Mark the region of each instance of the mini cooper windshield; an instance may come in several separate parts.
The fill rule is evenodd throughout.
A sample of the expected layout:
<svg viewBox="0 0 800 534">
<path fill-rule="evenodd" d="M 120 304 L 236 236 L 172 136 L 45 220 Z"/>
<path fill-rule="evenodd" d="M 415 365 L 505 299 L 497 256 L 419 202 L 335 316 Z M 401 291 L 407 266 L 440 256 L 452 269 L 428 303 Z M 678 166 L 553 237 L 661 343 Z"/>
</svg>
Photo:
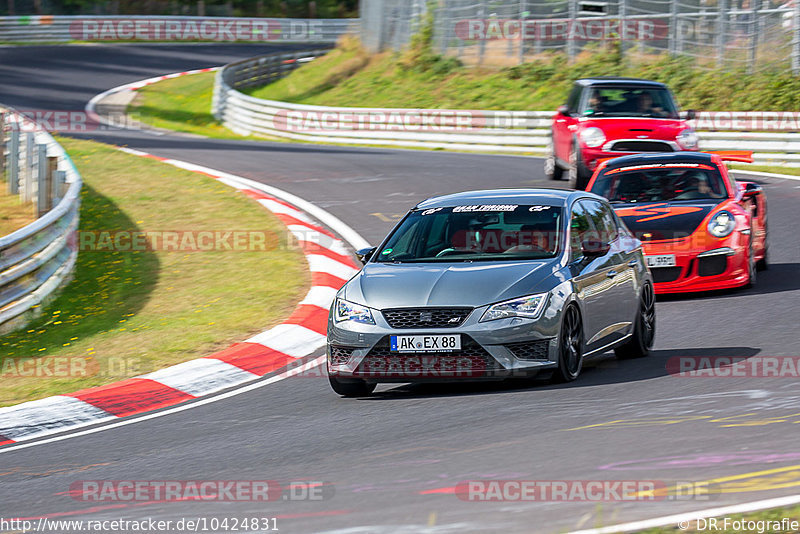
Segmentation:
<svg viewBox="0 0 800 534">
<path fill-rule="evenodd" d="M 434 208 L 410 212 L 376 255 L 376 262 L 443 262 L 466 261 L 503 261 L 553 258 L 557 253 L 561 236 L 562 207 L 543 205 L 477 205 Z"/>
<path fill-rule="evenodd" d="M 678 164 L 667 166 L 660 164 L 646 164 L 610 169 L 598 176 L 591 191 L 605 197 L 611 202 L 630 203 L 663 202 L 720 199 L 725 198 L 727 194 L 722 178 L 718 171 L 710 166 L 698 164 Z"/>
</svg>

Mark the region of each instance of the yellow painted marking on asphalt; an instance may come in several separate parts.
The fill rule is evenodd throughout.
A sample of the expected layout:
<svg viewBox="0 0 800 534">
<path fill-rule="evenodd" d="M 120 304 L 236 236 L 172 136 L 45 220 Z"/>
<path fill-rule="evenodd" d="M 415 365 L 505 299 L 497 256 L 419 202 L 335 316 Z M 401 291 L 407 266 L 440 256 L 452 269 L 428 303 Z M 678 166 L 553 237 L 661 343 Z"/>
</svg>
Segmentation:
<svg viewBox="0 0 800 534">
<path fill-rule="evenodd" d="M 561 431 L 572 431 L 592 428 L 611 427 L 623 427 L 650 426 L 669 425 L 692 421 L 710 420 L 712 416 L 686 416 L 682 417 L 647 418 L 641 419 L 624 419 L 565 429 Z"/>
<path fill-rule="evenodd" d="M 753 416 L 758 414 L 750 413 L 752 414 L 746 414 L 710 420 L 713 422 L 725 422 L 732 421 L 730 424 L 720 425 L 723 427 L 757 426 L 762 426 L 777 423 L 784 423 L 789 422 L 788 419 L 800 417 L 800 413 L 796 413 L 783 416 L 776 416 L 748 421 L 734 421 L 739 418 Z M 797 421 L 792 421 L 796 423 Z"/>
<path fill-rule="evenodd" d="M 436 512 L 432 512 L 429 514 L 427 526 L 431 527 L 436 525 L 437 516 Z"/>
<path fill-rule="evenodd" d="M 388 216 L 380 212 L 372 213 L 369 214 L 378 218 L 384 222 L 395 222 L 402 218 L 402 214 L 393 214 Z"/>
<path fill-rule="evenodd" d="M 692 483 L 694 488 L 704 488 L 705 493 L 709 494 L 726 493 L 736 493 L 782 489 L 800 486 L 800 464 L 790 466 L 709 479 Z M 663 496 L 681 494 L 686 493 L 686 484 L 662 488 L 658 488 L 653 491 L 638 492 L 632 495 L 647 496 Z"/>
</svg>

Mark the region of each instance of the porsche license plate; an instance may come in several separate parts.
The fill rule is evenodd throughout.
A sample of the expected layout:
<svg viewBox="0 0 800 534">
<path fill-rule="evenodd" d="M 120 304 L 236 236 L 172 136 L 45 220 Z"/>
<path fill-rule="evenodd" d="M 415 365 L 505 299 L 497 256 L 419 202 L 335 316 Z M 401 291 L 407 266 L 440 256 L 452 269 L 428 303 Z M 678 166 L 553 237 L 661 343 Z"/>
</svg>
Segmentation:
<svg viewBox="0 0 800 534">
<path fill-rule="evenodd" d="M 646 256 L 646 261 L 647 265 L 651 268 L 668 267 L 672 267 L 676 266 L 676 258 L 674 254 L 666 254 L 664 255 L 650 255 Z"/>
<path fill-rule="evenodd" d="M 420 352 L 449 352 L 456 351 L 461 349 L 461 339 L 459 334 L 452 334 L 448 335 L 406 335 L 390 336 L 390 350 L 393 352 L 403 353 Z"/>
</svg>

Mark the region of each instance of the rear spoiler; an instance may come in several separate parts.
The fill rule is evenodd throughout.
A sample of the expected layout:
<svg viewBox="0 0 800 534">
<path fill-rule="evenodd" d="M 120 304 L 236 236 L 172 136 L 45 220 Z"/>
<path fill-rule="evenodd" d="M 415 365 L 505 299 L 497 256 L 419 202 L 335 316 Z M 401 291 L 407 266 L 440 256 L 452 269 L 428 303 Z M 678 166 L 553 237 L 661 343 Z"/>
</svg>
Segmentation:
<svg viewBox="0 0 800 534">
<path fill-rule="evenodd" d="M 702 153 L 714 154 L 720 157 L 724 161 L 749 163 L 753 163 L 753 151 L 735 150 L 709 150 Z M 612 157 L 599 158 L 597 161 L 598 166 L 604 162 L 614 159 L 621 156 L 614 156 Z"/>
<path fill-rule="evenodd" d="M 753 163 L 753 151 L 729 150 L 720 150 L 718 151 L 704 151 L 704 152 L 717 155 L 724 161 L 738 162 L 749 163 Z"/>
</svg>

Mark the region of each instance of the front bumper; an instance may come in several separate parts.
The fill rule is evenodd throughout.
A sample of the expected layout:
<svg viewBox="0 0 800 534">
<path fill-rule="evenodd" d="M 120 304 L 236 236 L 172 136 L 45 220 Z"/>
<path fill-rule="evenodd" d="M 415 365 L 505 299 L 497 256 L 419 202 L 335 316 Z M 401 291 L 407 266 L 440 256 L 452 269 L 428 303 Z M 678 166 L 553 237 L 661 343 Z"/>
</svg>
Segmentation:
<svg viewBox="0 0 800 534">
<path fill-rule="evenodd" d="M 560 314 L 550 302 L 538 319 L 509 318 L 486 322 L 478 322 L 487 307 L 476 308 L 457 328 L 392 328 L 380 312 L 373 312 L 375 326 L 348 321 L 336 323 L 329 317 L 327 344 L 328 371 L 330 375 L 343 378 L 358 378 L 373 382 L 462 381 L 495 380 L 513 377 L 531 376 L 557 366 L 557 335 L 560 325 Z M 390 351 L 389 338 L 393 335 L 422 335 L 426 334 L 460 334 L 462 347 L 460 351 L 442 352 L 399 353 Z"/>
<path fill-rule="evenodd" d="M 659 153 L 657 152 L 623 151 L 615 151 L 605 150 L 604 147 L 618 140 L 612 140 L 606 142 L 602 147 L 592 148 L 583 146 L 581 152 L 583 164 L 587 167 L 589 171 L 594 172 L 599 164 L 601 162 L 608 159 L 626 156 L 634 154 L 649 153 Z M 665 143 L 669 143 L 673 145 L 673 151 L 683 151 L 674 141 L 656 140 Z"/>
<path fill-rule="evenodd" d="M 737 229 L 729 236 L 722 239 L 706 238 L 702 244 L 692 237 L 678 240 L 643 242 L 643 250 L 646 255 L 674 254 L 676 258 L 676 266 L 651 268 L 655 292 L 659 294 L 707 291 L 739 287 L 748 283 L 749 274 L 748 253 L 749 237 Z"/>
</svg>

